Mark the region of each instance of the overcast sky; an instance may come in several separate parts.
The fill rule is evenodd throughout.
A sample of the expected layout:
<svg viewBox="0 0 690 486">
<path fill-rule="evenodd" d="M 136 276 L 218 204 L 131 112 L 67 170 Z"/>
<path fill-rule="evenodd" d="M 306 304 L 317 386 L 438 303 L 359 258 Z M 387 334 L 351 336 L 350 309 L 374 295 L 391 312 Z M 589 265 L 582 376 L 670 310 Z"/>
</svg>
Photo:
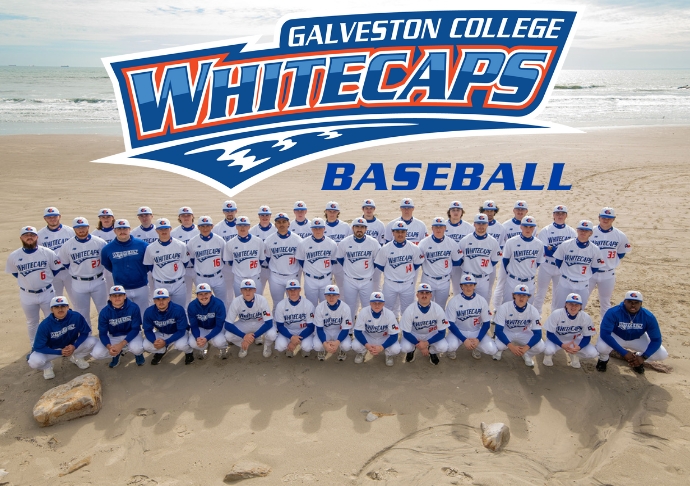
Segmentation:
<svg viewBox="0 0 690 486">
<path fill-rule="evenodd" d="M 88 1 L 2 0 L 0 4 L 0 64 L 56 66 L 102 66 L 100 58 L 111 56 L 258 34 L 272 36 L 276 21 L 284 14 L 315 11 L 330 13 L 323 5 L 339 3 L 308 0 L 254 0 L 250 1 L 186 0 L 92 0 Z M 563 2 L 539 0 L 533 1 L 440 1 L 378 0 L 376 10 L 419 10 L 421 5 L 428 9 L 457 9 L 478 7 L 537 8 L 583 6 L 585 10 L 564 67 L 568 69 L 647 69 L 690 68 L 690 0 L 578 0 Z M 346 5 L 354 11 L 366 12 L 375 3 L 370 0 L 350 0 Z"/>
</svg>

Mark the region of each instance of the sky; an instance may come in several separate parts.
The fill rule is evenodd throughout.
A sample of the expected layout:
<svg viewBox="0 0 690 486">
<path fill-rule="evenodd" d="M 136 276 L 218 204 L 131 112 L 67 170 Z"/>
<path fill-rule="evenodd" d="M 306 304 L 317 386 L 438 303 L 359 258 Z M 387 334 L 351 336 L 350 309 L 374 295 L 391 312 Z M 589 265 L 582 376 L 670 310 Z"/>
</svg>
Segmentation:
<svg viewBox="0 0 690 486">
<path fill-rule="evenodd" d="M 305 12 L 316 12 L 329 14 L 371 11 L 372 0 L 349 0 L 347 11 L 324 8 L 326 2 L 309 0 L 254 0 L 250 1 L 188 0 L 92 0 L 88 1 L 4 0 L 0 3 L 0 65 L 75 66 L 93 67 L 102 66 L 101 58 L 106 57 L 253 35 L 263 35 L 262 41 L 271 40 L 277 20 L 284 15 Z M 584 11 L 575 37 L 563 69 L 690 69 L 690 0 L 577 0 L 566 2 L 539 0 L 522 1 L 482 0 L 481 8 L 531 8 L 576 7 Z M 423 9 L 441 9 L 456 10 L 478 8 L 478 2 L 462 0 L 446 1 L 425 0 Z M 376 11 L 399 10 L 420 10 L 420 2 L 407 0 L 378 0 Z"/>
</svg>

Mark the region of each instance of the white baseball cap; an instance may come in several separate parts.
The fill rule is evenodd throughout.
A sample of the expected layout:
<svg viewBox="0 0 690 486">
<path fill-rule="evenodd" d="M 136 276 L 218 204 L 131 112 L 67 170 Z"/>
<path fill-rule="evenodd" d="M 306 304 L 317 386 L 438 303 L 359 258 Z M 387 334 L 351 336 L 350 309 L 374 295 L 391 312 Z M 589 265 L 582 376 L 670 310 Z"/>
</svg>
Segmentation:
<svg viewBox="0 0 690 486">
<path fill-rule="evenodd" d="M 54 207 L 46 207 L 44 211 L 44 217 L 51 216 L 59 216 L 60 214 L 58 208 Z"/>
<path fill-rule="evenodd" d="M 568 210 L 566 206 L 564 205 L 558 205 L 554 207 L 553 212 L 553 213 L 560 212 L 568 213 Z"/>
<path fill-rule="evenodd" d="M 371 199 L 367 199 L 362 203 L 362 207 L 376 207 L 374 201 Z"/>
<path fill-rule="evenodd" d="M 479 213 L 481 214 L 476 214 L 474 217 L 474 223 L 483 224 L 488 224 L 488 217 L 484 214 Z"/>
<path fill-rule="evenodd" d="M 573 303 L 582 305 L 583 301 L 580 295 L 576 293 L 571 293 L 569 294 L 568 294 L 565 302 L 568 303 Z"/>
<path fill-rule="evenodd" d="M 325 289 L 324 294 L 327 295 L 339 295 L 340 293 L 338 286 L 334 285 L 328 285 Z"/>
<path fill-rule="evenodd" d="M 212 226 L 213 224 L 212 220 L 210 216 L 201 216 L 197 224 L 197 226 L 209 225 Z"/>
<path fill-rule="evenodd" d="M 430 285 L 422 282 L 419 285 L 417 288 L 417 292 L 431 292 L 432 290 Z"/>
<path fill-rule="evenodd" d="M 207 283 L 201 283 L 197 285 L 196 289 L 196 293 L 208 292 L 212 292 L 212 290 L 211 286 Z"/>
<path fill-rule="evenodd" d="M 635 290 L 631 290 L 631 291 L 626 292 L 624 301 L 625 300 L 632 300 L 636 301 L 643 302 L 643 297 L 641 292 Z"/>
<path fill-rule="evenodd" d="M 599 216 L 601 217 L 608 218 L 615 218 L 615 211 L 613 208 L 609 207 L 604 207 L 600 212 Z"/>
<path fill-rule="evenodd" d="M 114 227 L 117 228 L 130 228 L 130 225 L 128 220 L 126 219 L 119 219 L 115 221 Z"/>
<path fill-rule="evenodd" d="M 493 200 L 485 200 L 482 206 L 483 211 L 484 210 L 494 210 L 494 211 L 498 210 L 498 208 Z"/>
<path fill-rule="evenodd" d="M 261 206 L 258 211 L 258 215 L 270 215 L 272 214 L 271 210 L 269 206 Z"/>
<path fill-rule="evenodd" d="M 412 200 L 408 198 L 406 198 L 401 201 L 400 206 L 402 208 L 414 208 L 414 204 Z"/>
<path fill-rule="evenodd" d="M 307 210 L 307 207 L 305 202 L 300 200 L 294 203 L 293 210 Z"/>
<path fill-rule="evenodd" d="M 152 215 L 153 213 L 151 209 L 152 208 L 141 206 L 143 207 L 140 207 L 137 213 L 137 216 L 144 215 Z"/>
<path fill-rule="evenodd" d="M 514 206 L 514 209 L 528 209 L 528 206 L 526 201 L 522 200 L 517 200 Z"/>
<path fill-rule="evenodd" d="M 159 288 L 154 290 L 153 295 L 153 299 L 169 298 L 169 291 L 165 288 Z"/>
<path fill-rule="evenodd" d="M 113 211 L 109 208 L 104 208 L 99 211 L 98 216 L 114 216 L 114 215 Z"/>
<path fill-rule="evenodd" d="M 299 280 L 295 279 L 291 279 L 287 281 L 286 286 L 286 290 L 295 289 L 301 289 L 301 286 Z"/>
<path fill-rule="evenodd" d="M 235 202 L 231 200 L 228 200 L 224 202 L 223 207 L 223 211 L 225 212 L 236 211 L 237 207 Z"/>
<path fill-rule="evenodd" d="M 247 226 L 251 225 L 249 218 L 245 216 L 241 216 L 236 219 L 236 225 L 247 225 Z"/>
<path fill-rule="evenodd" d="M 282 212 L 279 212 L 274 219 L 274 221 L 279 221 L 277 220 L 283 219 L 289 221 L 289 218 L 287 214 Z"/>
<path fill-rule="evenodd" d="M 396 221 L 392 226 L 391 230 L 394 231 L 407 231 L 407 225 L 404 221 L 400 220 L 401 221 Z"/>
<path fill-rule="evenodd" d="M 446 224 L 445 220 L 441 217 L 435 217 L 432 222 L 432 226 L 441 226 L 445 227 L 446 225 Z"/>
<path fill-rule="evenodd" d="M 167 229 L 171 228 L 171 224 L 169 219 L 165 218 L 160 218 L 156 220 L 156 229 Z"/>
<path fill-rule="evenodd" d="M 126 291 L 124 287 L 120 285 L 115 285 L 110 288 L 109 295 L 123 294 L 126 295 Z"/>
<path fill-rule="evenodd" d="M 471 274 L 467 273 L 464 273 L 461 278 L 460 285 L 467 284 L 475 284 L 476 286 L 476 281 L 475 277 Z"/>
<path fill-rule="evenodd" d="M 67 297 L 63 296 L 56 296 L 52 298 L 50 302 L 50 306 L 51 308 L 57 306 L 68 306 L 69 304 Z"/>
<path fill-rule="evenodd" d="M 340 210 L 339 205 L 336 201 L 329 201 L 326 205 L 325 210 L 335 210 L 339 211 Z"/>
<path fill-rule="evenodd" d="M 21 236 L 28 233 L 32 233 L 37 235 L 37 233 L 38 233 L 36 228 L 32 226 L 24 226 L 26 227 L 22 227 L 20 231 L 20 236 Z"/>
<path fill-rule="evenodd" d="M 368 227 L 368 223 L 367 223 L 366 219 L 360 217 L 360 218 L 353 219 L 352 226 L 363 226 Z"/>
<path fill-rule="evenodd" d="M 256 285 L 253 279 L 245 279 L 243 280 L 242 280 L 240 288 L 243 289 L 256 289 Z"/>
<path fill-rule="evenodd" d="M 513 294 L 527 295 L 531 295 L 531 294 L 528 287 L 527 286 L 523 284 L 518 284 L 514 289 Z"/>
<path fill-rule="evenodd" d="M 323 219 L 321 218 L 314 218 L 311 223 L 310 226 L 310 228 L 325 228 L 325 224 Z"/>
<path fill-rule="evenodd" d="M 459 201 L 452 201 L 450 204 L 448 209 L 463 209 L 462 203 Z"/>
<path fill-rule="evenodd" d="M 370 302 L 385 302 L 385 300 L 384 296 L 382 292 L 373 292 L 370 297 Z"/>
<path fill-rule="evenodd" d="M 521 219 L 521 226 L 534 227 L 538 226 L 537 225 L 535 219 L 531 216 L 528 215 Z"/>
<path fill-rule="evenodd" d="M 582 220 L 578 222 L 577 228 L 578 230 L 582 230 L 593 231 L 593 224 L 591 221 L 587 220 Z"/>
<path fill-rule="evenodd" d="M 87 219 L 83 217 L 76 217 L 78 218 L 74 218 L 72 226 L 74 228 L 84 227 L 88 227 L 89 223 Z"/>
<path fill-rule="evenodd" d="M 178 217 L 179 215 L 188 214 L 193 214 L 193 212 L 192 208 L 185 206 L 186 207 L 181 207 L 178 212 Z"/>
</svg>

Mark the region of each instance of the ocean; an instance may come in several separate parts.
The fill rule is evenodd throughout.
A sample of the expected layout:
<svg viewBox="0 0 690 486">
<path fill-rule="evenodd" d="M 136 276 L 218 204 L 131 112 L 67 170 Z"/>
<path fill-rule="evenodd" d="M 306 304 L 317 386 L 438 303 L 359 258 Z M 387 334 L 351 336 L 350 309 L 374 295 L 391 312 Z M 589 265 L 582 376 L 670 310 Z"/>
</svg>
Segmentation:
<svg viewBox="0 0 690 486">
<path fill-rule="evenodd" d="M 690 124 L 690 70 L 561 70 L 550 99 L 538 119 L 559 123 L 577 128 L 641 125 Z M 104 68 L 43 67 L 1 66 L 0 71 L 0 135 L 17 134 L 91 134 L 122 135 L 112 84 Z"/>
</svg>

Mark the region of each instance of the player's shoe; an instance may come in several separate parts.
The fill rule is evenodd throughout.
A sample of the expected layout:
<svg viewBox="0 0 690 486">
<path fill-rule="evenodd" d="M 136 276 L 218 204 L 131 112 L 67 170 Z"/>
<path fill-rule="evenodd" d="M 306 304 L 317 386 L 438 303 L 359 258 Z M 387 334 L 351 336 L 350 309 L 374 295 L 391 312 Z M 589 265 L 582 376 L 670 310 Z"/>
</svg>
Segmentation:
<svg viewBox="0 0 690 486">
<path fill-rule="evenodd" d="M 302 350 L 302 353 L 301 353 L 304 358 L 309 358 L 310 356 L 310 351 L 306 351 Z"/>
<path fill-rule="evenodd" d="M 607 365 L 608 361 L 603 361 L 600 359 L 599 359 L 596 365 L 596 370 L 600 372 L 606 372 L 607 368 Z"/>
<path fill-rule="evenodd" d="M 219 356 L 218 354 L 219 359 L 220 359 L 224 360 L 228 358 L 228 348 L 223 348 L 219 350 Z"/>
<path fill-rule="evenodd" d="M 272 354 L 272 347 L 270 343 L 265 343 L 263 349 L 263 354 L 264 358 L 270 358 Z"/>
<path fill-rule="evenodd" d="M 492 356 L 493 360 L 500 361 L 502 357 L 502 351 L 499 351 L 493 355 Z"/>
<path fill-rule="evenodd" d="M 446 353 L 446 356 L 450 359 L 455 360 L 457 357 L 456 351 L 450 351 Z"/>
<path fill-rule="evenodd" d="M 294 351 L 292 351 L 288 349 L 285 353 L 286 357 L 290 358 L 294 357 Z"/>
<path fill-rule="evenodd" d="M 544 365 L 548 367 L 549 367 L 553 366 L 553 362 L 552 355 L 544 355 L 543 362 Z"/>
<path fill-rule="evenodd" d="M 194 356 L 195 355 L 191 352 L 185 354 L 185 365 L 187 365 L 193 363 L 195 359 Z"/>
<path fill-rule="evenodd" d="M 355 357 L 354 362 L 356 363 L 354 364 L 359 364 L 363 363 L 365 356 L 365 354 L 363 353 L 358 353 Z"/>
<path fill-rule="evenodd" d="M 89 363 L 88 363 L 82 358 L 77 358 L 77 357 L 73 355 L 71 356 L 70 357 L 70 361 L 75 364 L 75 365 L 81 369 L 85 369 L 89 368 Z"/>
<path fill-rule="evenodd" d="M 49 380 L 55 378 L 55 374 L 52 365 L 51 367 L 46 369 L 43 371 L 43 375 L 45 380 Z"/>
<path fill-rule="evenodd" d="M 244 358 L 246 357 L 248 353 L 248 349 L 244 349 L 240 348 L 238 355 L 239 358 Z"/>
<path fill-rule="evenodd" d="M 202 349 L 204 350 L 200 350 L 195 353 L 195 358 L 199 360 L 203 360 L 207 357 L 208 349 Z"/>
<path fill-rule="evenodd" d="M 579 369 L 581 368 L 581 364 L 578 356 L 573 354 L 571 355 L 570 356 L 570 365 L 572 368 Z"/>
<path fill-rule="evenodd" d="M 141 355 L 135 355 L 135 362 L 137 366 L 143 366 L 145 363 L 145 358 L 142 353 Z"/>
<path fill-rule="evenodd" d="M 437 355 L 438 354 L 430 353 L 430 362 L 434 365 L 438 365 L 439 363 L 439 359 Z"/>
<path fill-rule="evenodd" d="M 415 359 L 415 352 L 413 351 L 410 352 L 406 354 L 405 362 L 410 363 L 414 361 Z"/>
<path fill-rule="evenodd" d="M 263 336 L 261 336 L 254 341 L 256 345 L 260 345 L 259 346 L 264 344 L 264 340 Z"/>
<path fill-rule="evenodd" d="M 120 359 L 123 353 L 121 353 L 111 359 L 111 361 L 108 366 L 112 369 L 113 368 L 117 367 L 120 363 Z"/>
<path fill-rule="evenodd" d="M 346 360 L 347 356 L 346 352 L 342 350 L 339 350 L 337 357 L 338 362 L 339 361 L 343 361 Z"/>
<path fill-rule="evenodd" d="M 532 358 L 525 354 L 523 355 L 523 359 L 525 363 L 525 365 L 529 367 L 533 367 L 534 366 L 534 362 Z"/>
<path fill-rule="evenodd" d="M 317 357 L 319 361 L 324 361 L 326 358 L 326 354 L 327 354 L 325 350 L 323 351 L 318 352 Z"/>
<path fill-rule="evenodd" d="M 394 356 L 386 356 L 385 362 L 387 367 L 388 366 L 390 367 L 394 366 Z"/>
<path fill-rule="evenodd" d="M 167 347 L 163 353 L 154 353 L 154 356 L 151 361 L 151 365 L 158 365 L 161 361 L 164 355 L 167 354 Z"/>
<path fill-rule="evenodd" d="M 639 374 L 643 374 L 645 373 L 644 364 L 637 366 L 632 368 L 634 372 L 635 372 Z"/>
<path fill-rule="evenodd" d="M 477 360 L 481 359 L 481 353 L 478 349 L 474 349 L 471 354 L 472 358 L 477 359 Z"/>
</svg>

